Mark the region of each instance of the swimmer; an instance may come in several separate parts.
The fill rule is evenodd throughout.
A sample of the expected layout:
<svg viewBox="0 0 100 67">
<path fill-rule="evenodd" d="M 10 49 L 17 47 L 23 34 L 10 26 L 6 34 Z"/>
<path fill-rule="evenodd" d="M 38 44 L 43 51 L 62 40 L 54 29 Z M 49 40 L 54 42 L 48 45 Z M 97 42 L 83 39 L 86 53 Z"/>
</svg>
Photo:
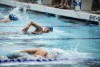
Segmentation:
<svg viewBox="0 0 100 67">
<path fill-rule="evenodd" d="M 0 21 L 0 22 L 4 22 L 15 21 L 19 20 L 20 18 L 18 14 L 21 12 L 21 8 L 17 8 L 19 7 L 15 8 L 11 11 L 9 13 L 7 16 L 2 16 L 5 17 L 1 20 Z"/>
<path fill-rule="evenodd" d="M 45 50 L 37 48 L 37 49 L 24 50 L 20 51 L 19 50 L 19 54 L 14 54 L 7 56 L 9 59 L 16 59 L 20 57 L 22 57 L 24 56 L 21 56 L 20 52 L 21 53 L 26 53 L 32 56 L 37 57 L 39 56 L 43 58 L 57 58 L 57 57 L 59 54 L 60 53 L 56 51 L 52 51 L 52 53 L 49 53 Z"/>
<path fill-rule="evenodd" d="M 28 33 L 27 32 L 30 27 L 30 26 L 34 26 L 36 29 L 32 32 L 30 33 L 35 34 L 47 33 L 51 31 L 52 33 L 53 31 L 53 27 L 51 26 L 52 27 L 48 26 L 44 28 L 44 29 L 40 26 L 37 24 L 33 22 L 29 22 L 27 26 L 22 30 L 24 33 Z"/>
<path fill-rule="evenodd" d="M 10 14 L 9 16 L 4 18 L 1 20 L 0 21 L 1 22 L 6 22 L 13 21 L 17 21 L 18 19 L 18 17 L 14 14 Z"/>
</svg>

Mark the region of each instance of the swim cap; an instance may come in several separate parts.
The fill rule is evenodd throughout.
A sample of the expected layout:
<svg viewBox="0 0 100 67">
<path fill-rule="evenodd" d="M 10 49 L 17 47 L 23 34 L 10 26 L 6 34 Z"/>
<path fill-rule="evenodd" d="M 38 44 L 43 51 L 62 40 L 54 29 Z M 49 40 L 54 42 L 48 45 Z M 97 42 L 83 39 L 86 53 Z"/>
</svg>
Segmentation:
<svg viewBox="0 0 100 67">
<path fill-rule="evenodd" d="M 17 21 L 18 19 L 16 15 L 12 14 L 10 14 L 9 17 L 10 20 Z"/>
<path fill-rule="evenodd" d="M 47 26 L 47 28 L 49 28 L 52 33 L 53 31 L 53 26 Z"/>
</svg>

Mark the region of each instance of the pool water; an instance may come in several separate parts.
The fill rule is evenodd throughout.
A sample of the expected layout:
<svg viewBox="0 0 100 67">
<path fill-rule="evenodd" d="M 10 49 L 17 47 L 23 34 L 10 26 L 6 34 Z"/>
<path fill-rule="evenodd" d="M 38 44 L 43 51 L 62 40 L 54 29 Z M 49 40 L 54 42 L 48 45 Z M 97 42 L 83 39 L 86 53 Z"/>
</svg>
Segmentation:
<svg viewBox="0 0 100 67">
<path fill-rule="evenodd" d="M 65 54 L 66 56 L 63 57 L 70 58 L 100 58 L 100 40 L 100 27 L 98 26 L 93 25 L 91 26 L 86 26 L 78 24 L 71 23 L 70 21 L 64 21 L 51 16 L 52 17 L 47 17 L 46 15 L 34 12 L 30 12 L 30 11 L 26 13 L 21 15 L 22 19 L 23 20 L 16 21 L 18 22 L 13 21 L 6 23 L 0 23 L 0 56 L 5 56 L 10 53 L 13 53 L 17 51 L 26 49 L 35 48 L 42 48 L 50 51 L 51 49 L 55 49 L 62 50 Z M 31 21 L 32 21 L 42 26 L 43 28 L 47 26 L 52 26 L 54 27 L 54 31 L 52 32 L 39 35 L 27 34 L 26 35 L 21 32 L 21 30 Z M 48 67 L 46 66 L 55 67 L 67 67 L 65 66 L 71 67 L 89 67 L 94 66 L 92 67 L 99 66 L 100 64 L 97 62 L 90 62 L 86 63 L 86 62 L 81 63 L 76 63 L 77 62 L 77 59 L 76 62 L 73 62 L 73 64 L 68 64 L 66 63 L 65 65 L 63 64 L 57 65 L 59 64 L 51 65 L 40 65 L 42 66 L 36 65 L 25 65 L 19 66 L 21 67 L 29 67 L 27 66 L 34 67 Z M 36 28 L 32 27 L 31 26 L 28 32 L 34 31 L 33 30 Z M 17 64 L 15 67 L 19 67 Z"/>
</svg>

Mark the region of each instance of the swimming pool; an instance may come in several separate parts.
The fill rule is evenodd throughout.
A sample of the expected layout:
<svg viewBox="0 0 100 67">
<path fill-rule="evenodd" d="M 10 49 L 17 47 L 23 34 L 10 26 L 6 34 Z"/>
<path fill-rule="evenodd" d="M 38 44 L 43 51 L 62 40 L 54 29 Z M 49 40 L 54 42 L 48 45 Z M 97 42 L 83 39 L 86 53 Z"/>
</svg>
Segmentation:
<svg viewBox="0 0 100 67">
<path fill-rule="evenodd" d="M 90 58 L 96 58 L 96 59 L 100 58 L 100 44 L 99 46 L 100 40 L 100 30 L 99 32 L 100 27 L 98 26 L 85 26 L 78 24 L 71 23 L 70 21 L 65 21 L 58 19 L 54 17 L 48 17 L 42 14 L 34 12 L 29 12 L 21 15 L 23 15 L 24 16 L 22 21 L 15 22 L 1 23 L 0 24 L 0 56 L 5 56 L 10 53 L 16 52 L 16 51 L 25 49 L 34 48 L 41 48 L 49 50 L 53 49 L 57 49 L 61 50 L 65 52 L 66 56 L 63 57 L 72 58 Z M 44 27 L 49 26 L 53 26 L 54 28 L 54 32 L 46 33 L 47 34 L 35 35 L 30 34 L 28 35 L 24 35 L 21 31 L 26 25 L 29 21 L 31 21 L 35 22 L 40 25 Z M 93 62 L 88 62 L 79 63 L 81 62 L 76 63 L 77 61 L 76 59 L 76 61 L 70 64 L 66 63 L 65 65 L 63 64 L 57 65 L 59 64 L 51 65 L 24 65 L 20 66 L 21 67 L 26 67 L 28 66 L 33 67 L 31 66 L 38 67 L 48 67 L 46 66 L 55 67 L 67 67 L 65 66 L 72 67 L 91 67 L 91 65 L 98 66 L 100 65 L 99 63 Z M 34 27 L 31 27 L 28 32 L 35 29 Z M 17 67 L 19 67 L 19 66 L 19 65 L 14 65 Z"/>
</svg>

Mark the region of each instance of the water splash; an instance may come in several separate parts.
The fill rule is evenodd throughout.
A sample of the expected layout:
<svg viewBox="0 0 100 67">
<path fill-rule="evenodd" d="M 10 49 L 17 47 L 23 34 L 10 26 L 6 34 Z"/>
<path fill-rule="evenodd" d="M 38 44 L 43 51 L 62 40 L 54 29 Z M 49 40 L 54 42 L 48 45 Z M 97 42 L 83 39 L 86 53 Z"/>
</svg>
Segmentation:
<svg viewBox="0 0 100 67">
<path fill-rule="evenodd" d="M 24 6 L 23 9 L 23 13 L 19 10 L 22 8 L 18 7 L 16 8 L 14 8 L 11 12 L 10 10 L 9 14 L 13 14 L 17 16 L 19 19 L 20 20 L 23 22 L 24 22 L 29 19 L 28 15 L 26 15 L 26 10 L 27 10 Z M 26 18 L 26 19 L 25 20 L 25 18 Z"/>
<path fill-rule="evenodd" d="M 23 7 L 23 13 L 26 14 L 26 7 Z"/>
<path fill-rule="evenodd" d="M 42 49 L 44 49 L 48 51 L 50 53 L 54 52 L 52 53 L 56 52 L 54 53 L 59 53 L 58 59 L 59 57 L 59 59 L 63 58 L 61 59 L 65 58 L 69 59 L 74 58 L 81 58 L 79 59 L 84 58 L 90 58 L 91 56 L 91 54 L 89 53 L 83 53 L 76 50 L 76 47 L 75 50 L 67 50 L 56 48 L 48 48 L 42 47 Z M 77 46 L 78 48 L 79 43 Z"/>
<path fill-rule="evenodd" d="M 24 21 L 28 21 L 29 20 L 29 16 L 25 14 L 27 13 L 27 7 L 22 7 L 23 10 L 23 14 L 25 18 L 23 18 L 24 19 Z M 25 19 L 26 18 L 26 19 Z"/>
<path fill-rule="evenodd" d="M 80 44 L 79 42 L 76 46 L 74 51 L 77 52 L 78 51 L 78 47 Z"/>
<path fill-rule="evenodd" d="M 19 9 L 21 8 L 18 7 L 16 8 L 15 8 L 11 11 L 8 13 L 13 14 L 19 14 L 20 13 Z"/>
<path fill-rule="evenodd" d="M 3 16 L 0 12 L 0 18 L 4 18 L 4 14 Z"/>
</svg>

